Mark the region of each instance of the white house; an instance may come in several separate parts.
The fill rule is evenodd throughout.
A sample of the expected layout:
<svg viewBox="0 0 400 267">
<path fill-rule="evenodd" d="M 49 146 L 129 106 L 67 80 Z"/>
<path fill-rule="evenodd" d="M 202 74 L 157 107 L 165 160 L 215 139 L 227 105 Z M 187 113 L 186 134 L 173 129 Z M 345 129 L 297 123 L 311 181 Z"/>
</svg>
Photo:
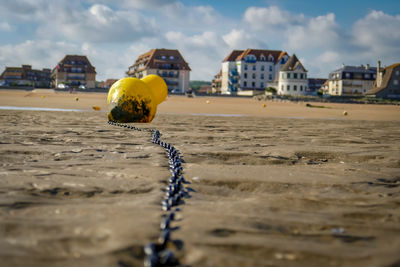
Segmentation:
<svg viewBox="0 0 400 267">
<path fill-rule="evenodd" d="M 279 72 L 289 58 L 288 54 L 284 51 L 272 50 L 266 50 L 249 49 L 245 50 L 234 50 L 223 60 L 222 64 L 221 87 L 221 94 L 225 94 L 234 95 L 249 92 L 255 93 L 258 91 L 263 93 L 269 84 L 279 79 Z"/>
<path fill-rule="evenodd" d="M 281 69 L 279 73 L 279 82 L 277 94 L 282 95 L 292 95 L 297 96 L 302 95 L 306 95 L 308 86 L 307 71 L 302 64 L 298 59 L 294 53 L 286 63 Z"/>
</svg>

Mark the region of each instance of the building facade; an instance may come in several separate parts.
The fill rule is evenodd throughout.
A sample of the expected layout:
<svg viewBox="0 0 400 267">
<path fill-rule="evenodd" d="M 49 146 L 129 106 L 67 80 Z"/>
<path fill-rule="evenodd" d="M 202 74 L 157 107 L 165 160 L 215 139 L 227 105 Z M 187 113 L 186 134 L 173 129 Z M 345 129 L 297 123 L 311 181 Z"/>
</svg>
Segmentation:
<svg viewBox="0 0 400 267">
<path fill-rule="evenodd" d="M 96 88 L 96 73 L 95 68 L 90 62 L 86 56 L 82 55 L 66 55 L 56 66 L 53 70 L 51 76 L 53 80 L 53 86 L 58 87 L 62 84 L 68 85 L 74 87 L 84 86 L 87 88 Z"/>
<path fill-rule="evenodd" d="M 297 55 L 293 54 L 281 69 L 279 73 L 279 81 L 277 93 L 279 95 L 292 95 L 297 96 L 302 95 L 306 95 L 308 87 L 307 70 L 303 66 L 296 56 Z"/>
<path fill-rule="evenodd" d="M 130 77 L 142 78 L 148 75 L 153 74 L 158 75 L 164 79 L 168 87 L 168 91 L 174 93 L 184 93 L 189 91 L 190 72 L 191 70 L 188 64 L 178 50 L 164 49 L 153 49 L 139 56 L 133 65 L 129 67 L 129 70 L 125 73 Z"/>
<path fill-rule="evenodd" d="M 222 71 L 221 70 L 214 76 L 214 80 L 213 78 L 211 86 L 212 88 L 212 93 L 216 94 L 220 94 L 221 92 L 222 75 Z"/>
<path fill-rule="evenodd" d="M 278 80 L 279 72 L 288 59 L 289 58 L 287 53 L 283 51 L 273 50 L 266 50 L 248 49 L 246 50 L 234 50 L 223 60 L 222 65 L 221 90 L 221 94 L 235 95 L 247 91 L 260 91 L 264 92 L 268 85 L 273 84 L 275 80 Z"/>
<path fill-rule="evenodd" d="M 26 86 L 39 87 L 43 87 L 47 88 L 51 86 L 51 70 L 46 68 L 40 70 L 32 69 L 31 65 L 22 65 L 22 67 L 7 67 L 0 76 L 0 80 L 2 85 L 11 86 Z"/>
<path fill-rule="evenodd" d="M 334 71 L 329 74 L 329 94 L 332 95 L 355 96 L 361 96 L 366 94 L 366 92 L 373 88 L 376 77 L 377 68 L 363 65 L 359 66 L 347 66 L 343 65 L 340 69 Z"/>
<path fill-rule="evenodd" d="M 378 61 L 377 73 L 376 77 L 376 81 L 373 88 L 366 93 L 367 96 L 373 96 L 381 98 L 400 98 L 400 63 L 397 63 L 382 69 L 380 65 L 380 61 Z"/>
<path fill-rule="evenodd" d="M 324 93 L 325 85 L 325 84 L 328 85 L 327 81 L 328 81 L 327 79 L 319 78 L 308 78 L 308 87 L 306 91 L 306 94 L 309 95 L 318 95 L 319 90 L 322 95 Z"/>
</svg>

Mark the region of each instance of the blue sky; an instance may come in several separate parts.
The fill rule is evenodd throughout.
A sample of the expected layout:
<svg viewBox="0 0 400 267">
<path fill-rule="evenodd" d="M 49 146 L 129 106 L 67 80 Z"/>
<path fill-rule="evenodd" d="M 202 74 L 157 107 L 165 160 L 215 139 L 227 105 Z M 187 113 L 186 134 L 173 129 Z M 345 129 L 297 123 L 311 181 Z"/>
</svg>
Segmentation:
<svg viewBox="0 0 400 267">
<path fill-rule="evenodd" d="M 250 48 L 284 50 L 291 54 L 295 53 L 309 71 L 309 77 L 327 77 L 329 72 L 340 67 L 342 63 L 354 65 L 367 64 L 376 65 L 377 60 L 381 60 L 385 66 L 400 61 L 400 4 L 391 0 L 374 1 L 370 0 L 301 1 L 297 0 L 250 0 L 246 1 L 176 0 L 0 0 L 0 72 L 7 66 L 19 66 L 23 64 L 30 64 L 35 68 L 53 68 L 65 54 L 85 54 L 96 68 L 99 80 L 124 77 L 126 71 L 139 55 L 153 48 L 165 48 L 178 49 L 192 68 L 191 80 L 211 80 L 220 69 L 222 60 L 231 50 Z"/>
</svg>

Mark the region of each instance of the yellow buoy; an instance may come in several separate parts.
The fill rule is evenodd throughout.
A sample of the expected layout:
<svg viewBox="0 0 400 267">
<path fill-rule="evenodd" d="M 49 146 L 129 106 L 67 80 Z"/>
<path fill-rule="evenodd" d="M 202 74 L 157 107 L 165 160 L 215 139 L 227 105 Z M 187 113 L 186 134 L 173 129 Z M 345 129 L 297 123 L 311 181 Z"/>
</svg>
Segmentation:
<svg viewBox="0 0 400 267">
<path fill-rule="evenodd" d="M 346 112 L 345 110 L 343 113 L 344 116 L 347 116 L 348 114 L 347 110 Z"/>
<path fill-rule="evenodd" d="M 77 101 L 79 101 L 79 98 L 77 97 L 74 99 Z"/>
<path fill-rule="evenodd" d="M 130 77 L 121 79 L 113 84 L 109 90 L 107 100 L 109 112 L 108 113 L 108 119 L 113 121 L 122 122 L 151 122 L 155 115 L 156 114 L 157 106 L 166 99 L 168 92 L 167 86 L 164 80 L 160 77 L 156 75 L 149 75 L 141 79 Z"/>
<path fill-rule="evenodd" d="M 92 106 L 93 110 L 99 111 L 102 109 L 98 106 Z"/>
<path fill-rule="evenodd" d="M 205 102 L 208 104 L 210 104 L 210 101 L 208 100 Z"/>
<path fill-rule="evenodd" d="M 46 98 L 44 97 L 46 96 L 41 96 L 42 99 Z"/>
<path fill-rule="evenodd" d="M 263 106 L 264 109 L 267 105 L 265 103 L 261 106 Z"/>
</svg>

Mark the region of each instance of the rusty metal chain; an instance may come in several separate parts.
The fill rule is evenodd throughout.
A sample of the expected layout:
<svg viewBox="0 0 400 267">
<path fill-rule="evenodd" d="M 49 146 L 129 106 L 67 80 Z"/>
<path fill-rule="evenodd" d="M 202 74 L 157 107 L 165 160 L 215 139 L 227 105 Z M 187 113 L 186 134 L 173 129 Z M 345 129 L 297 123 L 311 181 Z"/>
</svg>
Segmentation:
<svg viewBox="0 0 400 267">
<path fill-rule="evenodd" d="M 152 134 L 151 142 L 160 146 L 166 150 L 169 160 L 169 168 L 172 176 L 169 178 L 167 187 L 165 189 L 165 195 L 161 202 L 161 207 L 164 212 L 161 219 L 160 228 L 160 234 L 157 242 L 151 242 L 144 247 L 144 251 L 146 256 L 144 262 L 144 267 L 167 266 L 175 266 L 179 265 L 179 261 L 171 250 L 167 248 L 168 244 L 172 243 L 178 250 L 182 250 L 183 244 L 180 240 L 173 240 L 171 237 L 171 231 L 175 229 L 171 227 L 171 223 L 176 219 L 176 213 L 180 210 L 178 206 L 184 204 L 184 198 L 190 198 L 190 192 L 194 192 L 194 190 L 184 185 L 191 184 L 183 177 L 183 159 L 181 154 L 178 149 L 166 142 L 160 141 L 161 133 L 156 129 L 139 128 L 134 126 L 113 121 L 109 121 L 108 124 L 137 131 L 151 132 Z"/>
</svg>

